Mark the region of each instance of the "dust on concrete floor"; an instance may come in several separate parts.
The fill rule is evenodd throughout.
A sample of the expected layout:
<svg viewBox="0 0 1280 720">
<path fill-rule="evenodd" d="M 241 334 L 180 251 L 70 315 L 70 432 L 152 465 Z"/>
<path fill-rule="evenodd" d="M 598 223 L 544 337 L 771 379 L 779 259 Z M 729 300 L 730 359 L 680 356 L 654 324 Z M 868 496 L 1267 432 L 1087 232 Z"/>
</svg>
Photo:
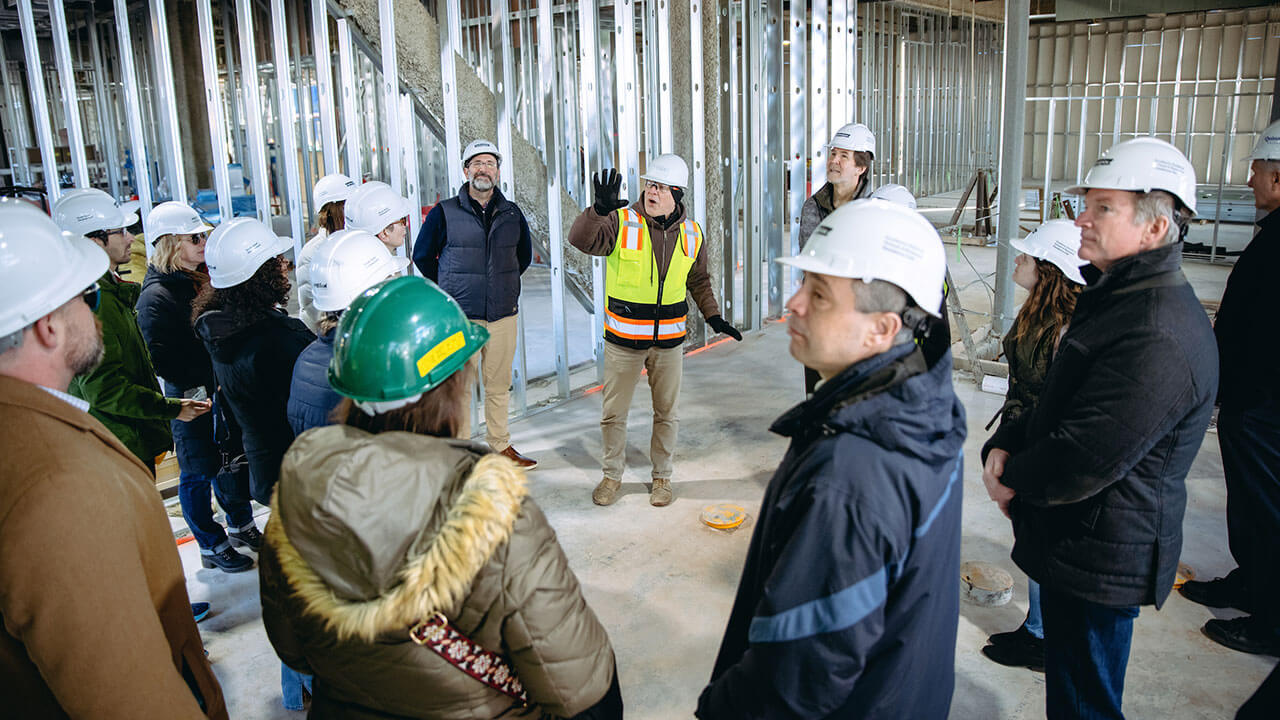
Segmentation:
<svg viewBox="0 0 1280 720">
<path fill-rule="evenodd" d="M 627 470 L 620 500 L 609 508 L 594 507 L 588 495 L 600 477 L 599 393 L 588 395 L 511 426 L 516 445 L 542 463 L 530 476 L 532 494 L 551 521 L 591 604 L 608 630 L 618 657 L 627 717 L 648 720 L 691 717 L 699 692 L 708 679 L 732 601 L 752 529 L 751 523 L 732 534 L 712 530 L 698 523 L 700 509 L 715 502 L 736 502 L 756 515 L 764 487 L 785 450 L 786 441 L 767 432 L 770 422 L 802 396 L 801 368 L 788 356 L 785 325 L 773 322 L 764 330 L 686 358 L 674 486 L 676 501 L 664 509 L 647 505 L 647 455 L 651 410 L 645 393 L 639 391 L 631 415 Z M 988 433 L 982 428 L 1002 402 L 1000 397 L 978 391 L 970 379 L 958 374 L 954 383 L 968 414 L 962 558 L 996 563 L 1017 577 L 1013 603 L 995 609 L 962 604 L 956 652 L 956 687 L 951 718 L 1043 718 L 1043 675 L 994 665 L 979 653 L 988 634 L 1015 628 L 1025 615 L 1025 578 L 1008 558 L 1013 536 L 1008 522 L 987 499 L 980 478 L 979 450 Z M 1136 624 L 1124 706 L 1131 718 L 1228 718 L 1260 683 L 1276 660 L 1233 652 L 1212 643 L 1198 631 L 1206 619 L 1231 615 L 1197 606 L 1174 593 L 1160 612 L 1145 607 Z M 190 543 L 180 546 L 192 599 L 212 602 L 214 611 L 200 627 L 235 719 L 302 717 L 281 709 L 278 663 L 261 625 L 256 571 L 233 576 L 200 568 L 196 547 Z M 1221 464 L 1215 435 L 1209 433 L 1189 475 L 1183 558 L 1202 579 L 1225 574 L 1232 565 L 1227 549 Z"/>
</svg>

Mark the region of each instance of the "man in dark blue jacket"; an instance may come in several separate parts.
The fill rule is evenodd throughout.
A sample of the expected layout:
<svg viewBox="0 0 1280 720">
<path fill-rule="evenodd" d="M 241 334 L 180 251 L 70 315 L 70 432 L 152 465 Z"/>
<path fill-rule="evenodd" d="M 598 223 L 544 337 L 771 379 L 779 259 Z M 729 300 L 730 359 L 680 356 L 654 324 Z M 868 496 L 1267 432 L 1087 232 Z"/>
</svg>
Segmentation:
<svg viewBox="0 0 1280 720">
<path fill-rule="evenodd" d="M 946 260 L 937 232 L 916 212 L 883 200 L 854 200 L 830 213 L 814 231 L 803 255 L 778 261 L 806 271 L 802 288 L 788 301 L 790 354 L 823 378 L 812 397 L 781 416 L 770 429 L 791 439 L 790 447 L 767 488 L 732 611 L 711 680 L 698 701 L 698 718 L 867 718 L 941 720 L 948 715 L 954 683 L 954 652 L 957 626 L 964 411 L 953 392 L 949 351 L 930 368 L 915 341 L 939 308 Z"/>
<path fill-rule="evenodd" d="M 433 281 L 457 301 L 468 318 L 489 330 L 491 340 L 472 362 L 473 374 L 478 366 L 485 393 L 486 440 L 494 452 L 501 453 L 528 470 L 538 464 L 511 447 L 508 420 L 511 373 L 518 333 L 517 315 L 521 276 L 531 262 L 532 248 L 528 224 L 518 205 L 506 199 L 499 188 L 501 154 L 492 142 L 477 139 L 468 145 L 461 158 L 466 181 L 457 196 L 440 201 L 427 215 L 414 247 L 413 259 L 423 276 Z M 461 437 L 470 438 L 470 414 L 465 412 Z"/>
<path fill-rule="evenodd" d="M 1147 137 L 1121 142 L 1105 152 L 1073 192 L 1085 194 L 1085 210 L 1075 219 L 1082 232 L 1080 258 L 1092 263 L 1081 270 L 1089 286 L 1081 293 L 1068 331 L 1061 340 L 1036 408 L 1017 419 L 1015 428 L 984 448 L 984 479 L 989 494 L 1014 521 L 1013 561 L 1040 585 L 1045 641 L 1046 699 L 1048 718 L 1122 718 L 1121 703 L 1134 619 L 1142 605 L 1161 605 L 1171 590 L 1179 558 L 1186 497 L 1185 478 L 1204 438 L 1218 381 L 1217 353 L 1207 315 L 1180 269 L 1181 233 L 1195 209 L 1195 173 L 1183 154 L 1166 142 Z"/>
<path fill-rule="evenodd" d="M 1230 552 L 1239 566 L 1223 578 L 1207 581 L 1189 581 L 1179 589 L 1185 597 L 1208 607 L 1241 609 L 1251 614 L 1233 619 L 1208 619 L 1202 632 L 1217 643 L 1244 652 L 1280 655 L 1280 578 L 1275 571 L 1280 554 L 1280 343 L 1274 330 L 1274 273 L 1280 265 L 1280 121 L 1265 129 L 1252 155 L 1250 180 L 1259 216 L 1258 230 L 1230 272 L 1214 324 L 1221 364 L 1217 401 L 1219 405 L 1218 434 L 1227 494 L 1227 523 Z"/>
</svg>

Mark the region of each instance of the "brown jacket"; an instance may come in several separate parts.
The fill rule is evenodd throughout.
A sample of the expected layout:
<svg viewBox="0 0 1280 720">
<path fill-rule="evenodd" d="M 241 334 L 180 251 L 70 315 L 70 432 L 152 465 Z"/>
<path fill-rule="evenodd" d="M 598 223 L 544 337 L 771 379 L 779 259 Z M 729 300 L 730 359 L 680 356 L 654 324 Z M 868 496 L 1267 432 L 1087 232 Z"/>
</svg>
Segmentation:
<svg viewBox="0 0 1280 720">
<path fill-rule="evenodd" d="M 607 256 L 613 252 L 618 236 L 618 216 L 616 212 L 601 217 L 593 208 L 589 207 L 577 217 L 570 230 L 568 240 L 576 248 L 590 255 Z M 665 278 L 679 239 L 679 224 L 687 218 L 683 206 L 679 207 L 680 215 L 665 229 L 645 213 L 643 200 L 638 200 L 630 208 L 641 214 L 646 220 L 657 267 L 661 277 Z M 703 316 L 707 318 L 721 314 L 714 292 L 708 268 L 705 232 L 704 239 L 686 281 L 687 289 Z"/>
<path fill-rule="evenodd" d="M 448 719 L 540 716 L 572 717 L 604 698 L 614 673 L 614 656 L 606 632 L 588 605 L 547 520 L 528 494 L 524 473 L 502 455 L 483 455 L 470 443 L 401 432 L 370 433 L 338 424 L 300 434 L 285 456 L 260 559 L 261 598 L 266 632 L 279 657 L 289 666 L 314 675 L 312 717 L 355 719 L 402 717 Z M 512 699 L 484 685 L 409 638 L 410 627 L 438 612 L 485 649 L 503 654 L 524 685 L 534 708 L 514 709 Z"/>
<path fill-rule="evenodd" d="M 165 511 L 149 471 L 98 420 L 32 384 L 0 375 L 0 545 L 0 715 L 27 718 L 228 718 L 221 690 L 205 655 L 191 612 L 184 575 Z M 207 710 L 202 712 L 197 696 L 203 698 Z"/>
</svg>

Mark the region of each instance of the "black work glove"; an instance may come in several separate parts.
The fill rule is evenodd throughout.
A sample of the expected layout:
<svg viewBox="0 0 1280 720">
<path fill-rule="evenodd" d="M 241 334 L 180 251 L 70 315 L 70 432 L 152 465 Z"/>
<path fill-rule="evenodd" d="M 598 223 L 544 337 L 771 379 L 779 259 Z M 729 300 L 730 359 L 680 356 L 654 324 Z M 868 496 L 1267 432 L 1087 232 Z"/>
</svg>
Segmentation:
<svg viewBox="0 0 1280 720">
<path fill-rule="evenodd" d="M 621 175 L 614 169 L 610 168 L 602 172 L 593 174 L 593 207 L 600 216 L 606 216 L 617 210 L 627 206 L 628 202 L 619 198 L 622 180 Z"/>
<path fill-rule="evenodd" d="M 743 339 L 741 333 L 731 324 L 727 322 L 719 315 L 708 317 L 706 322 L 714 330 L 718 333 L 726 335 L 739 342 Z"/>
</svg>

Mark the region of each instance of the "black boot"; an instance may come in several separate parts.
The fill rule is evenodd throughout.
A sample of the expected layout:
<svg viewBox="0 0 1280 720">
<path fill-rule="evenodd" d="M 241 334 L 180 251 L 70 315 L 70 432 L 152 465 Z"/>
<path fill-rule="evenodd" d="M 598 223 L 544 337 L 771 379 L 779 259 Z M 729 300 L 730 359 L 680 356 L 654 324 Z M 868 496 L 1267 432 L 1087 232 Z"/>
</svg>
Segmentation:
<svg viewBox="0 0 1280 720">
<path fill-rule="evenodd" d="M 210 569 L 216 568 L 228 573 L 235 573 L 247 571 L 255 567 L 252 559 L 239 553 L 227 543 L 220 552 L 205 553 L 202 549 L 201 556 L 202 567 Z"/>
<path fill-rule="evenodd" d="M 1202 628 L 1202 632 L 1212 640 L 1226 647 L 1242 652 L 1280 657 L 1280 634 L 1273 629 L 1267 628 L 1253 616 L 1246 616 L 1226 620 L 1220 619 L 1209 620 Z"/>
<path fill-rule="evenodd" d="M 1225 577 L 1207 581 L 1187 581 L 1179 589 L 1179 593 L 1193 602 L 1212 608 L 1233 608 L 1252 613 L 1242 572 L 1237 568 Z"/>
<path fill-rule="evenodd" d="M 262 536 L 258 529 L 253 525 L 251 525 L 242 530 L 228 530 L 227 534 L 232 546 L 247 548 L 255 552 L 259 552 L 262 544 Z"/>
<path fill-rule="evenodd" d="M 1044 641 L 1032 635 L 1024 626 L 1020 626 L 1016 631 L 994 634 L 988 638 L 989 644 L 982 649 L 983 654 L 994 662 L 1011 667 L 1025 667 L 1037 672 L 1044 672 Z"/>
</svg>

